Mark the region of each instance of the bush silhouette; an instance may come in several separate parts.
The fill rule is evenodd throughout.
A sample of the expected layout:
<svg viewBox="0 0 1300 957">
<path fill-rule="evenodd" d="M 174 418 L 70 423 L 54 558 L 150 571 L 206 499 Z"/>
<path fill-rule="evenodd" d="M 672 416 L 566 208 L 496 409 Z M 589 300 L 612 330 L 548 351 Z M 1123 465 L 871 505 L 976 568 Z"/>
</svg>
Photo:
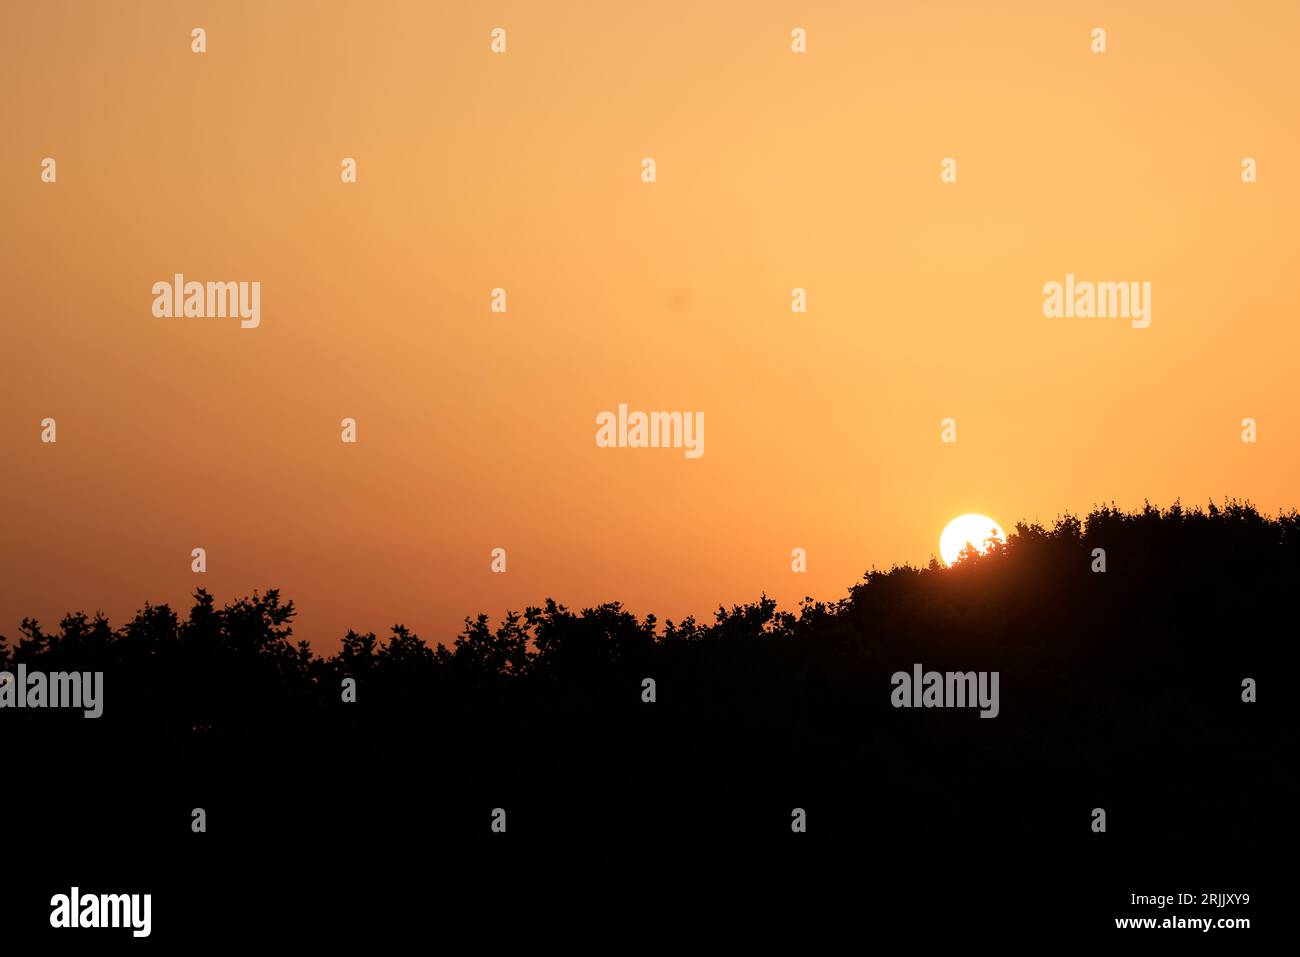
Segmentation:
<svg viewBox="0 0 1300 957">
<path fill-rule="evenodd" d="M 1240 681 L 1266 669 L 1285 638 L 1279 631 L 1300 566 L 1300 517 L 1293 511 L 1269 519 L 1245 502 L 1222 506 L 1094 510 L 1082 520 L 1066 514 L 1050 528 L 1019 523 L 1002 544 L 946 567 L 872 569 L 838 601 L 805 600 L 796 611 L 783 611 L 769 598 L 717 610 L 712 621 L 657 622 L 613 602 L 574 612 L 550 600 L 492 624 L 485 614 L 468 620 L 451 646 L 431 646 L 399 624 L 384 638 L 349 631 L 337 653 L 324 658 L 293 636 L 294 606 L 273 589 L 220 606 L 202 589 L 185 619 L 166 606 L 147 606 L 116 630 L 103 618 L 70 613 L 52 633 L 25 619 L 16 642 L 0 638 L 0 668 L 105 672 L 105 727 L 87 732 L 80 716 L 17 709 L 3 716 L 37 741 L 45 734 L 89 733 L 193 751 L 213 746 L 327 752 L 333 747 L 398 748 L 397 741 L 437 740 L 446 761 L 490 753 L 494 760 L 555 768 L 629 750 L 713 770 L 732 760 L 824 771 L 857 767 L 864 758 L 924 754 L 952 766 L 1031 763 L 1041 768 L 1159 767 L 1206 748 L 1241 746 Z M 891 674 L 918 663 L 935 670 L 1000 671 L 1002 707 L 996 722 L 948 709 L 902 713 L 889 705 Z M 641 680 L 653 676 L 659 697 L 652 709 L 641 703 Z M 357 681 L 359 703 L 341 701 L 343 678 Z M 1092 549 L 1106 549 L 1107 571 L 1092 572 Z"/>
</svg>

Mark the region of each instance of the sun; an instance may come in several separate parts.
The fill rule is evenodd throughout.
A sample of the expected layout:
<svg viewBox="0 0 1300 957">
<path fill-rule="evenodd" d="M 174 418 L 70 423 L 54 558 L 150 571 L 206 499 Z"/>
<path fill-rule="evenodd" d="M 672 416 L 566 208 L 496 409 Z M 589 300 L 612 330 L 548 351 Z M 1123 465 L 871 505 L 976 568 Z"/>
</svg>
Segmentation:
<svg viewBox="0 0 1300 957">
<path fill-rule="evenodd" d="M 991 518 L 977 513 L 968 513 L 953 519 L 944 529 L 940 538 L 940 555 L 946 564 L 951 565 L 955 563 L 965 546 L 969 543 L 982 553 L 986 548 L 986 540 L 992 538 L 1005 541 L 1003 529 Z"/>
</svg>

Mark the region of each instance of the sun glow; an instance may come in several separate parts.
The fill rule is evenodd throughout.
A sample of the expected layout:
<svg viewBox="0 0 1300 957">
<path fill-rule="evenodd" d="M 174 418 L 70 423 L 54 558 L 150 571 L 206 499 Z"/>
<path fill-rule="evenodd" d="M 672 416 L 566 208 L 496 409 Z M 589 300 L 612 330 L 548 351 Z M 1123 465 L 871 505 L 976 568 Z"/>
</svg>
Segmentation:
<svg viewBox="0 0 1300 957">
<path fill-rule="evenodd" d="M 987 547 L 986 543 L 989 538 L 1005 541 L 1004 531 L 992 518 L 976 513 L 968 513 L 953 519 L 942 532 L 939 545 L 941 558 L 948 565 L 954 564 L 968 543 L 983 553 Z"/>
</svg>

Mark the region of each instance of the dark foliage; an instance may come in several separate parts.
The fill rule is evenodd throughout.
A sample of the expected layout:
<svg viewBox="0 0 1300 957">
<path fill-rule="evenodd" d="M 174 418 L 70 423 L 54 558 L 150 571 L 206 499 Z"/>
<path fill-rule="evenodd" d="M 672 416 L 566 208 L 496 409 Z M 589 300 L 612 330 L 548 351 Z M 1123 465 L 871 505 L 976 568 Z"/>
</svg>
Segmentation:
<svg viewBox="0 0 1300 957">
<path fill-rule="evenodd" d="M 277 748 L 282 743 L 386 749 L 403 740 L 436 741 L 447 758 L 492 752 L 502 761 L 554 768 L 634 751 L 721 772 L 730 762 L 779 763 L 823 774 L 852 771 L 866 760 L 920 752 L 951 766 L 1023 763 L 1066 768 L 1174 761 L 1201 748 L 1238 744 L 1241 680 L 1262 671 L 1277 647 L 1300 565 L 1300 519 L 1295 512 L 1268 519 L 1246 503 L 1200 509 L 1096 509 L 1083 520 L 1066 515 L 1051 528 L 1019 524 L 1004 545 L 946 567 L 873 569 L 838 602 L 805 600 L 797 612 L 780 611 L 770 598 L 718 610 L 713 621 L 656 622 L 611 603 L 575 613 L 551 600 L 492 625 L 486 616 L 469 619 L 451 647 L 432 647 L 400 625 L 386 638 L 348 632 L 337 655 L 323 658 L 292 636 L 293 605 L 273 590 L 220 607 L 201 589 L 186 619 L 165 606 L 147 607 L 117 630 L 101 617 L 69 615 L 53 633 L 25 620 L 16 643 L 0 639 L 0 668 L 105 671 L 105 714 L 94 734 L 130 734 L 140 746 Z M 991 722 L 971 711 L 893 709 L 889 676 L 916 663 L 938 670 L 999 670 L 1002 714 Z M 54 734 L 80 716 L 14 710 L 4 720 Z M 641 681 L 655 678 L 659 700 L 652 707 L 641 702 Z M 356 679 L 358 704 L 341 701 L 343 679 Z M 1094 548 L 1106 549 L 1107 572 L 1092 571 Z"/>
<path fill-rule="evenodd" d="M 454 923 L 474 933 L 493 933 L 529 901 L 572 931 L 595 915 L 623 908 L 634 934 L 666 915 L 712 909 L 766 936 L 772 913 L 790 914 L 804 935 L 820 925 L 810 914 L 878 929 L 911 912 L 920 924 L 992 932 L 1038 914 L 1056 937 L 1129 913 L 1130 893 L 1158 889 L 1258 891 L 1259 861 L 1286 853 L 1276 821 L 1287 755 L 1275 732 L 1288 699 L 1281 667 L 1300 564 L 1300 519 L 1236 504 L 1199 510 L 1099 510 L 1046 527 L 1019 525 L 1004 546 L 946 567 L 874 569 L 842 599 L 782 611 L 768 598 L 718 611 L 711 621 L 656 622 L 611 603 L 575 613 L 552 601 L 492 624 L 484 615 L 469 621 L 451 646 L 431 647 L 399 625 L 385 638 L 349 632 L 337 654 L 322 658 L 292 635 L 293 606 L 273 590 L 220 607 L 202 590 L 184 619 L 166 607 L 146 607 L 124 626 L 73 614 L 53 633 L 28 620 L 16 641 L 0 643 L 0 668 L 104 671 L 104 714 L 3 709 L 9 851 L 24 913 L 43 915 L 51 894 L 80 885 L 156 891 L 159 934 L 207 934 L 230 912 L 241 935 L 249 913 L 330 940 L 346 925 L 370 939 L 390 921 Z M 890 676 L 918 664 L 937 671 L 999 671 L 1000 715 L 987 721 L 974 709 L 894 709 Z M 488 829 L 494 808 L 509 809 L 509 839 Z M 809 833 L 792 834 L 792 808 L 807 810 Z M 1244 677 L 1258 680 L 1259 703 L 1241 702 Z M 1093 808 L 1110 813 L 1109 833 L 1091 831 Z M 208 832 L 191 833 L 193 808 L 206 809 Z M 357 681 L 357 703 L 340 700 L 344 678 Z M 642 703 L 642 680 L 657 681 L 657 702 Z M 1092 572 L 1094 548 L 1106 549 L 1106 573 Z"/>
</svg>

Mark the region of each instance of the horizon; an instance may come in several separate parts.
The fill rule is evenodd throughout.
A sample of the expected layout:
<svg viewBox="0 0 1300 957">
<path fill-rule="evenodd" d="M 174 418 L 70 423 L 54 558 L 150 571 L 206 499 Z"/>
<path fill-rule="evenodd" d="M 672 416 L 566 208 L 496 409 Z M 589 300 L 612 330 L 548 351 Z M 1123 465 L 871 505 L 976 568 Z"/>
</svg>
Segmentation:
<svg viewBox="0 0 1300 957">
<path fill-rule="evenodd" d="M 638 609 L 615 597 L 575 604 L 550 594 L 495 612 L 485 609 L 465 613 L 455 632 L 442 636 L 426 634 L 402 621 L 394 621 L 377 628 L 346 627 L 334 640 L 323 643 L 301 633 L 296 624 L 300 609 L 295 599 L 278 586 L 259 587 L 244 593 L 221 596 L 200 583 L 181 601 L 146 601 L 113 624 L 113 617 L 85 609 L 69 609 L 51 620 L 58 626 L 65 618 L 83 615 L 93 621 L 101 617 L 115 632 L 147 609 L 168 608 L 184 622 L 187 604 L 207 594 L 218 608 L 279 594 L 292 612 L 286 620 L 290 638 L 309 641 L 313 654 L 325 660 L 338 653 L 347 635 L 373 636 L 381 643 L 398 630 L 409 633 L 432 648 L 452 648 L 456 639 L 482 618 L 489 626 L 505 622 L 510 615 L 543 609 L 553 601 L 561 610 L 582 615 L 613 604 L 642 622 L 655 621 L 654 635 L 662 636 L 666 630 L 690 621 L 706 625 L 719 613 L 772 600 L 777 613 L 799 609 L 809 602 L 829 606 L 851 599 L 857 590 L 876 576 L 889 576 L 896 572 L 941 573 L 959 569 L 970 560 L 964 555 L 949 563 L 939 556 L 937 547 L 925 562 L 900 561 L 884 566 L 871 565 L 837 597 L 807 594 L 790 603 L 780 602 L 764 591 L 748 596 L 718 598 L 706 611 L 677 616 L 662 614 L 654 608 Z M 1225 497 L 1220 501 L 1185 505 L 1178 499 L 1166 506 L 1145 499 L 1142 508 L 1124 509 L 1113 504 L 1095 505 L 1082 515 L 1063 510 L 1050 522 L 1019 520 L 1007 527 L 1005 537 L 997 541 L 1003 551 L 1019 547 L 1025 531 L 1050 535 L 1068 529 L 1072 520 L 1078 522 L 1080 541 L 1087 538 L 1096 519 L 1131 519 L 1152 515 L 1162 520 L 1197 518 L 1213 520 L 1228 514 L 1251 514 L 1270 524 L 1294 523 L 1300 516 L 1300 507 L 1280 508 L 1273 514 L 1244 499 Z M 24 616 L 48 635 L 47 623 L 36 616 Z M 993 557 L 988 546 L 976 550 L 976 559 Z M 0 640 L 14 641 L 10 633 L 0 627 Z M 11 634 L 21 635 L 21 628 L 15 628 Z"/>
</svg>

